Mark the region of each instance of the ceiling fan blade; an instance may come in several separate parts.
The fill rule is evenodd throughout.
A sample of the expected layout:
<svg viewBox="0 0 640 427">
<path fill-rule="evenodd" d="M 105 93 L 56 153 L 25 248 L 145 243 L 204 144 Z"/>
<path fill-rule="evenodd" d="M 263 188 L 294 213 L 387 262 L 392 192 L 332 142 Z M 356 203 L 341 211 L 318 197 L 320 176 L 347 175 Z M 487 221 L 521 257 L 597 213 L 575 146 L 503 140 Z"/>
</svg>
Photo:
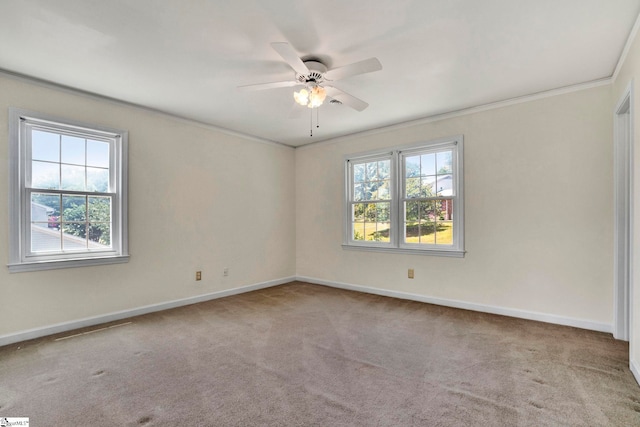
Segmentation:
<svg viewBox="0 0 640 427">
<path fill-rule="evenodd" d="M 362 74 L 381 70 L 382 66 L 378 59 L 374 57 L 361 61 L 327 71 L 324 76 L 328 80 L 333 81 L 360 74 Z"/>
<path fill-rule="evenodd" d="M 369 104 L 341 90 L 331 86 L 324 86 L 325 89 L 328 96 L 339 101 L 348 106 L 358 111 L 362 111 L 367 108 Z"/>
<path fill-rule="evenodd" d="M 305 75 L 310 73 L 308 69 L 303 62 L 299 57 L 297 53 L 288 43 L 284 42 L 274 42 L 270 44 L 280 55 L 297 73 Z"/>
<path fill-rule="evenodd" d="M 299 82 L 292 80 L 282 81 L 266 83 L 254 84 L 239 86 L 238 85 L 238 89 L 245 91 L 253 91 L 286 87 L 290 87 L 295 86 L 300 84 Z"/>
</svg>

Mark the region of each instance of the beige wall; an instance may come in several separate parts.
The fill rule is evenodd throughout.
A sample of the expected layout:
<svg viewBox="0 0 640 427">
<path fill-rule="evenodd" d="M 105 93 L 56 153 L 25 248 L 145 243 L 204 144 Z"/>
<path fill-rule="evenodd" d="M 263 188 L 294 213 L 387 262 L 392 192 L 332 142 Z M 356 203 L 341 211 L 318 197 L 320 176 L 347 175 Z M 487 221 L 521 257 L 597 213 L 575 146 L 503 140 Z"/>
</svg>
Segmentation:
<svg viewBox="0 0 640 427">
<path fill-rule="evenodd" d="M 632 319 L 630 343 L 630 359 L 636 370 L 636 375 L 640 374 L 640 327 L 640 270 L 633 267 L 640 265 L 640 155 L 640 98 L 636 89 L 640 83 L 640 31 L 631 44 L 627 55 L 613 84 L 611 114 L 613 114 L 616 106 L 631 82 L 634 81 L 635 90 L 633 107 L 634 113 L 634 133 L 633 138 L 634 148 L 634 180 L 633 185 L 634 189 L 633 212 L 634 233 L 632 247 L 632 265 L 634 281 L 631 305 Z"/>
<path fill-rule="evenodd" d="M 472 304 L 583 321 L 602 329 L 611 328 L 613 313 L 612 105 L 611 86 L 602 86 L 461 116 L 313 145 L 296 150 L 249 140 L 137 108 L 69 93 L 0 75 L 0 152 L 0 163 L 7 165 L 7 108 L 11 106 L 128 130 L 130 163 L 130 263 L 118 265 L 10 274 L 5 267 L 0 273 L 0 299 L 3 309 L 0 337 L 31 329 L 294 276 L 299 276 Z M 465 136 L 466 257 L 462 259 L 342 250 L 343 155 L 459 134 Z M 8 262 L 8 229 L 0 227 L 0 260 Z M 7 223 L 7 197 L 0 197 L 0 223 Z M 0 177 L 0 188 L 8 188 L 6 170 Z M 203 282 L 193 281 L 194 271 L 203 270 Z M 416 279 L 406 279 L 407 268 L 415 269 Z M 222 278 L 222 268 L 230 267 L 230 277 Z M 630 72 L 626 65 L 618 81 Z"/>
<path fill-rule="evenodd" d="M 606 85 L 443 120 L 342 139 L 334 143 L 316 145 L 296 150 L 297 275 L 325 281 L 381 289 L 508 310 L 512 312 L 541 313 L 557 319 L 565 318 L 603 329 L 611 329 L 613 312 L 612 261 L 613 230 L 612 125 L 610 86 Z M 343 155 L 422 141 L 463 133 L 465 140 L 465 191 L 466 257 L 462 259 L 342 250 L 341 245 L 341 228 L 343 212 Z M 407 279 L 407 268 L 415 268 L 415 280 Z"/>
<path fill-rule="evenodd" d="M 0 195 L 0 261 L 6 266 L 0 269 L 0 305 L 2 309 L 0 336 L 15 334 L 29 329 L 96 316 L 289 277 L 295 276 L 295 258 L 294 149 L 252 141 L 141 109 L 49 88 L 5 76 L 0 76 L 0 165 Z M 8 145 L 7 110 L 10 106 L 32 110 L 74 120 L 129 130 L 129 219 L 131 260 L 128 264 L 9 274 L 6 265 L 8 257 L 7 181 Z M 203 281 L 194 281 L 196 270 L 203 270 Z M 230 267 L 229 277 L 222 278 L 223 267 Z"/>
</svg>

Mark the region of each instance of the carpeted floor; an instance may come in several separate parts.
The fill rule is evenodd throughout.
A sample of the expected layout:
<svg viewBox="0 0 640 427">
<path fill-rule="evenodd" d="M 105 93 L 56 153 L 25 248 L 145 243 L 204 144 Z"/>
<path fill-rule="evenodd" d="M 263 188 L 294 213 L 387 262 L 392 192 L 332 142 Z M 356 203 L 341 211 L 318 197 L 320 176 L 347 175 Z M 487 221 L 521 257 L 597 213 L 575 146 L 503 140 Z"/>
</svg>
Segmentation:
<svg viewBox="0 0 640 427">
<path fill-rule="evenodd" d="M 29 417 L 32 426 L 475 426 L 640 426 L 640 389 L 628 368 L 628 345 L 606 334 L 299 283 L 290 284 L 130 319 L 130 323 L 116 322 L 113 327 L 61 340 L 61 335 L 0 348 L 0 417 Z"/>
</svg>

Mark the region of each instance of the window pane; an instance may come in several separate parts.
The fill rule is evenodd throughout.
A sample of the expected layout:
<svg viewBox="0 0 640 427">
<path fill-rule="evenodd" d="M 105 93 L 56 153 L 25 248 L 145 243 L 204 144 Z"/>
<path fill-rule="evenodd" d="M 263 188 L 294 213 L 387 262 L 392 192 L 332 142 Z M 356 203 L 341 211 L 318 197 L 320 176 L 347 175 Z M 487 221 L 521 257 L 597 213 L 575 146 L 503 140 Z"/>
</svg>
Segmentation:
<svg viewBox="0 0 640 427">
<path fill-rule="evenodd" d="M 87 177 L 87 191 L 100 192 L 107 192 L 109 188 L 109 170 L 107 169 L 87 167 L 86 169 Z"/>
<path fill-rule="evenodd" d="M 376 208 L 375 231 L 373 229 L 373 225 L 370 226 L 372 230 L 371 235 L 371 240 L 377 241 L 388 242 L 390 241 L 390 203 L 377 203 Z"/>
<path fill-rule="evenodd" d="M 63 195 L 62 199 L 63 203 L 63 207 L 62 222 L 65 223 L 75 221 L 85 222 L 87 220 L 86 215 L 86 196 L 79 196 Z"/>
<path fill-rule="evenodd" d="M 420 202 L 419 213 L 420 217 L 419 238 L 419 243 L 424 244 L 435 244 L 436 213 L 435 206 L 437 202 L 431 201 Z"/>
<path fill-rule="evenodd" d="M 62 179 L 62 184 L 61 189 L 66 190 L 70 190 L 85 191 L 85 167 L 81 166 L 61 165 Z"/>
<path fill-rule="evenodd" d="M 60 206 L 60 196 L 40 193 L 31 193 L 31 252 L 38 252 L 59 251 L 61 247 L 61 236 L 59 219 L 58 214 Z"/>
<path fill-rule="evenodd" d="M 366 205 L 365 212 L 365 221 L 368 222 L 375 222 L 376 220 L 376 204 L 372 203 Z"/>
<path fill-rule="evenodd" d="M 377 241 L 386 242 L 390 242 L 390 223 L 386 222 L 381 222 L 377 223 L 377 230 L 375 236 L 375 240 Z"/>
<path fill-rule="evenodd" d="M 428 153 L 430 154 L 425 154 L 421 156 L 421 163 L 422 161 L 421 170 L 421 176 L 434 175 L 436 174 L 436 157 L 435 153 Z"/>
<path fill-rule="evenodd" d="M 430 176 L 426 177 L 423 177 L 421 181 L 421 188 L 420 197 L 433 197 L 436 193 L 434 189 L 436 181 L 436 176 Z"/>
<path fill-rule="evenodd" d="M 86 164 L 89 166 L 108 168 L 109 166 L 109 144 L 104 142 L 91 140 L 87 140 L 86 151 L 87 149 L 87 159 Z"/>
<path fill-rule="evenodd" d="M 405 223 L 405 243 L 419 243 L 419 239 L 420 225 L 418 222 Z"/>
<path fill-rule="evenodd" d="M 439 204 L 439 216 L 437 225 L 436 240 L 436 244 L 445 245 L 453 245 L 453 235 L 454 231 L 453 224 L 453 200 L 443 200 L 438 202 Z"/>
<path fill-rule="evenodd" d="M 99 249 L 102 247 L 111 247 L 111 227 L 109 223 L 89 223 L 89 247 L 93 249 Z"/>
<path fill-rule="evenodd" d="M 367 222 L 365 225 L 365 240 L 370 241 L 390 242 L 389 233 L 389 223 Z"/>
<path fill-rule="evenodd" d="M 376 206 L 376 218 L 378 222 L 389 222 L 390 218 L 390 203 L 378 203 Z"/>
<path fill-rule="evenodd" d="M 354 176 L 354 182 L 361 182 L 365 180 L 365 165 L 363 164 L 356 164 L 353 166 Z"/>
<path fill-rule="evenodd" d="M 365 233 L 364 224 L 364 223 L 359 222 L 353 224 L 353 240 L 364 240 Z"/>
<path fill-rule="evenodd" d="M 111 222 L 111 199 L 108 197 L 88 197 L 89 206 L 88 208 L 89 222 Z"/>
<path fill-rule="evenodd" d="M 389 179 L 390 175 L 390 164 L 391 164 L 390 160 L 386 160 L 384 161 L 379 161 L 378 164 L 378 171 L 379 179 L 384 180 Z"/>
<path fill-rule="evenodd" d="M 373 182 L 364 182 L 360 184 L 361 194 L 361 199 L 355 199 L 358 200 L 377 200 L 377 194 L 378 182 Z"/>
<path fill-rule="evenodd" d="M 69 224 L 63 224 L 63 250 L 86 250 L 87 248 L 86 233 L 86 223 L 73 223 Z M 83 236 L 79 236 L 76 234 L 83 234 Z"/>
<path fill-rule="evenodd" d="M 32 161 L 32 171 L 31 184 L 32 188 L 49 189 L 59 189 L 60 185 L 60 173 L 59 164 L 55 163 L 48 163 L 37 161 Z"/>
<path fill-rule="evenodd" d="M 365 206 L 367 205 L 360 203 L 353 205 L 353 221 L 357 221 L 362 222 L 364 221 L 364 216 Z"/>
<path fill-rule="evenodd" d="M 59 223 L 58 219 L 60 206 L 60 196 L 40 193 L 31 193 L 31 221 L 34 225 L 45 228 L 59 228 Z"/>
<path fill-rule="evenodd" d="M 443 151 L 437 153 L 437 168 L 438 174 L 447 174 L 453 172 L 453 160 L 452 151 Z"/>
<path fill-rule="evenodd" d="M 451 174 L 445 175 L 438 175 L 437 180 L 437 196 L 449 196 L 453 195 L 453 178 Z"/>
<path fill-rule="evenodd" d="M 429 221 L 431 222 L 435 221 L 436 217 L 436 213 L 435 204 L 437 202 L 431 201 L 420 201 L 419 204 L 419 216 L 421 222 L 425 221 Z"/>
<path fill-rule="evenodd" d="M 69 163 L 79 165 L 86 165 L 85 150 L 85 139 L 81 138 L 64 135 L 62 135 L 62 140 L 61 161 L 64 163 Z"/>
<path fill-rule="evenodd" d="M 366 163 L 365 165 L 366 171 L 366 175 L 365 179 L 368 181 L 373 181 L 378 179 L 377 168 L 377 162 L 372 162 L 374 163 Z"/>
<path fill-rule="evenodd" d="M 355 184 L 354 189 L 353 201 L 360 201 L 364 200 L 364 195 L 363 184 L 361 183 L 359 184 Z"/>
<path fill-rule="evenodd" d="M 390 183 L 389 179 L 384 181 L 377 181 L 372 184 L 372 188 L 376 188 L 374 193 L 373 191 L 371 200 L 388 200 L 390 197 Z"/>
<path fill-rule="evenodd" d="M 36 130 L 33 130 L 31 134 L 32 144 L 32 160 L 39 160 L 55 162 L 59 162 L 60 156 L 60 138 L 58 134 Z"/>
<path fill-rule="evenodd" d="M 407 178 L 420 176 L 420 156 L 405 157 L 405 175 Z"/>
<path fill-rule="evenodd" d="M 419 177 L 417 178 L 407 178 L 405 182 L 406 183 L 406 187 L 405 189 L 407 198 L 415 198 L 420 197 L 420 183 L 421 181 Z"/>
<path fill-rule="evenodd" d="M 32 224 L 31 229 L 31 252 L 40 252 L 61 251 L 61 230 L 53 228 L 42 227 L 41 225 Z"/>
<path fill-rule="evenodd" d="M 405 223 L 410 224 L 417 223 L 419 216 L 418 211 L 419 202 L 415 201 L 409 201 L 405 203 Z"/>
<path fill-rule="evenodd" d="M 441 201 L 418 201 L 414 202 L 406 202 L 405 207 L 405 243 L 435 244 L 435 229 L 437 216 L 436 209 L 436 204 Z"/>
</svg>

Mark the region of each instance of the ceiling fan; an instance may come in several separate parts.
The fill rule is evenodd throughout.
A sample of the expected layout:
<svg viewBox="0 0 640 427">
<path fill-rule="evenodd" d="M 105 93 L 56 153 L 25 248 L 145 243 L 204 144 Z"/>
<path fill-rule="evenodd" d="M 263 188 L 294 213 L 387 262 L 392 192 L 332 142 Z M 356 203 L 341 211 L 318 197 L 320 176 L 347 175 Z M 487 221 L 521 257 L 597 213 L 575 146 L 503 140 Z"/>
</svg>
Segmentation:
<svg viewBox="0 0 640 427">
<path fill-rule="evenodd" d="M 321 61 L 315 59 L 303 61 L 289 44 L 285 42 L 275 42 L 270 45 L 296 73 L 294 79 L 290 80 L 239 86 L 241 90 L 261 90 L 285 87 L 304 86 L 300 91 L 294 93 L 294 99 L 298 104 L 313 108 L 320 107 L 328 95 L 332 103 L 340 103 L 348 106 L 358 111 L 362 111 L 368 107 L 367 103 L 331 85 L 327 84 L 348 77 L 380 70 L 382 66 L 377 58 L 372 58 L 329 70 Z"/>
</svg>

